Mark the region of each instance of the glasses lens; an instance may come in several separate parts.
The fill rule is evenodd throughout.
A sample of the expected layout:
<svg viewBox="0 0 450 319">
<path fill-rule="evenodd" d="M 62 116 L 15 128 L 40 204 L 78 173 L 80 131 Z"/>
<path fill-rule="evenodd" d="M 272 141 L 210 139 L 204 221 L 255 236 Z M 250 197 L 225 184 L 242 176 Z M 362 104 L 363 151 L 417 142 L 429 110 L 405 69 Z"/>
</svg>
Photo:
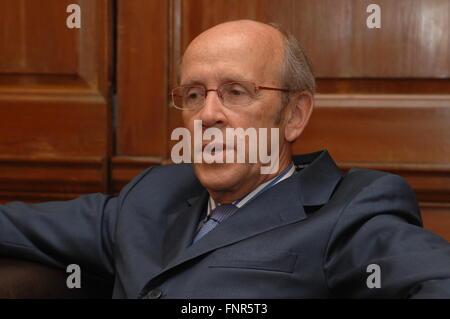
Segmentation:
<svg viewBox="0 0 450 319">
<path fill-rule="evenodd" d="M 244 106 L 250 104 L 256 96 L 255 87 L 252 83 L 244 82 L 234 82 L 232 83 L 228 83 L 223 85 L 220 89 L 224 105 L 227 106 Z"/>
<path fill-rule="evenodd" d="M 173 90 L 172 95 L 173 99 L 173 103 L 178 107 L 184 109 L 193 109 L 202 106 L 204 102 L 205 94 L 205 90 L 203 87 L 195 86 L 185 86 L 183 87 L 179 87 Z"/>
</svg>

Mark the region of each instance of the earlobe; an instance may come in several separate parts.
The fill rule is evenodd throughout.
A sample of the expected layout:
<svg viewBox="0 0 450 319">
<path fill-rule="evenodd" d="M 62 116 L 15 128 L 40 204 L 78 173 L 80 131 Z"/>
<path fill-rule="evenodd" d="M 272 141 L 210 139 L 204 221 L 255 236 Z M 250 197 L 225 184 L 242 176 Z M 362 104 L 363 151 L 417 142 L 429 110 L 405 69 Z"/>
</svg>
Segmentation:
<svg viewBox="0 0 450 319">
<path fill-rule="evenodd" d="M 297 94 L 290 104 L 291 109 L 288 115 L 289 117 L 286 124 L 285 129 L 285 139 L 289 142 L 293 142 L 300 136 L 307 124 L 311 115 L 313 108 L 314 101 L 311 93 L 305 91 Z"/>
</svg>

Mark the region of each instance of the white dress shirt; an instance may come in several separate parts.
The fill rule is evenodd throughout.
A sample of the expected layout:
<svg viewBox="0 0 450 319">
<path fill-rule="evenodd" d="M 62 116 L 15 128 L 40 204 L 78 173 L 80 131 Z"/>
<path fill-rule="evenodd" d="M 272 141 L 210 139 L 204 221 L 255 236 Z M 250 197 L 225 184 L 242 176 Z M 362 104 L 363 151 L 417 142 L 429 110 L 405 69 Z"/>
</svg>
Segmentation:
<svg viewBox="0 0 450 319">
<path fill-rule="evenodd" d="M 270 180 L 263 183 L 242 198 L 235 201 L 232 204 L 239 208 L 245 205 L 251 200 L 255 198 L 262 193 L 275 185 L 280 182 L 288 178 L 294 174 L 295 168 L 294 164 L 292 164 L 278 175 Z M 221 204 L 220 203 L 216 203 L 210 195 L 208 203 L 206 219 L 209 217 L 210 213 L 216 206 Z"/>
</svg>

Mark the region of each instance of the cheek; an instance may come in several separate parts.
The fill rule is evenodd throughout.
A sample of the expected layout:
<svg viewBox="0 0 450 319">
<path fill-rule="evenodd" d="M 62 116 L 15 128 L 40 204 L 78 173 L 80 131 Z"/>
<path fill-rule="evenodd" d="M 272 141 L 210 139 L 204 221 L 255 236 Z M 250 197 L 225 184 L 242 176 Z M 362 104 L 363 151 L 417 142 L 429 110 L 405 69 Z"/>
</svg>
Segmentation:
<svg viewBox="0 0 450 319">
<path fill-rule="evenodd" d="M 239 127 L 246 128 L 254 128 L 267 127 L 267 123 L 269 123 L 270 117 L 269 119 L 270 114 L 266 112 L 270 112 L 269 108 L 266 107 L 265 104 L 259 103 L 254 103 L 256 104 L 237 110 L 228 116 L 230 126 L 235 128 Z"/>
<path fill-rule="evenodd" d="M 278 100 L 272 100 L 257 106 L 259 107 L 255 109 L 251 115 L 252 119 L 256 127 L 277 127 L 278 125 L 277 120 L 280 108 L 280 104 Z"/>
</svg>

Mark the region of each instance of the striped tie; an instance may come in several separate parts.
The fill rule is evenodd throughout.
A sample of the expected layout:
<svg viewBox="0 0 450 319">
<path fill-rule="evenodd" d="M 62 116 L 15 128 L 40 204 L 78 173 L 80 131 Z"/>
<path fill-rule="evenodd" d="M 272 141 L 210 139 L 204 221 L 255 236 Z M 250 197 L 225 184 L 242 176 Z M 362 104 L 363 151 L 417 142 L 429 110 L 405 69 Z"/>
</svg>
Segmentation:
<svg viewBox="0 0 450 319">
<path fill-rule="evenodd" d="M 238 209 L 235 205 L 231 204 L 223 204 L 225 205 L 220 205 L 216 207 L 216 208 L 212 210 L 208 220 L 203 225 L 198 232 L 195 237 L 193 242 L 195 242 L 213 229 L 224 220 L 230 216 Z"/>
</svg>

